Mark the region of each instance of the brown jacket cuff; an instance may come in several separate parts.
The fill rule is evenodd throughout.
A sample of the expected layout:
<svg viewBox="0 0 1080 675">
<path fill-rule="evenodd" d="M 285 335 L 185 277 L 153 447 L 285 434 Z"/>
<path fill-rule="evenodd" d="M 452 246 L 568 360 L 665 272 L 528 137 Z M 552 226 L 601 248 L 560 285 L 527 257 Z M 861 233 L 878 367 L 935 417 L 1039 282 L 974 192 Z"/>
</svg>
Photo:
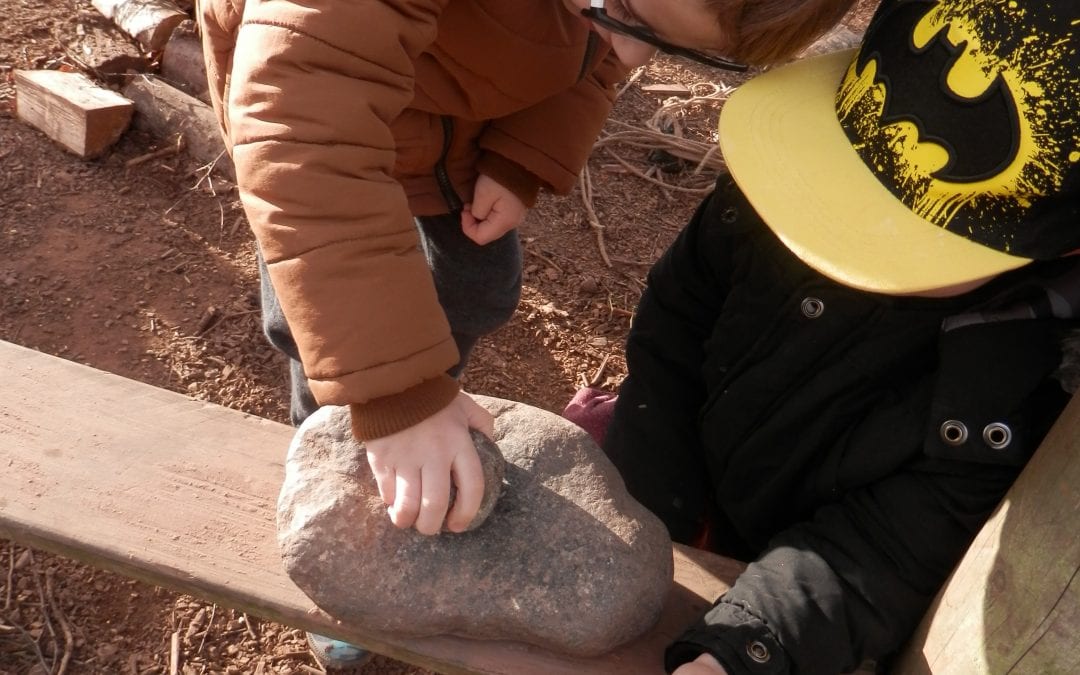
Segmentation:
<svg viewBox="0 0 1080 675">
<path fill-rule="evenodd" d="M 535 205 L 540 187 L 540 180 L 534 175 L 513 162 L 493 152 L 484 152 L 478 162 L 478 169 L 480 173 L 491 178 L 516 195 L 526 207 L 531 208 Z"/>
<path fill-rule="evenodd" d="M 400 393 L 373 399 L 365 403 L 350 403 L 352 430 L 357 439 L 362 441 L 384 437 L 413 426 L 448 406 L 456 396 L 459 390 L 459 382 L 448 375 L 443 375 L 434 379 L 425 381 Z"/>
</svg>

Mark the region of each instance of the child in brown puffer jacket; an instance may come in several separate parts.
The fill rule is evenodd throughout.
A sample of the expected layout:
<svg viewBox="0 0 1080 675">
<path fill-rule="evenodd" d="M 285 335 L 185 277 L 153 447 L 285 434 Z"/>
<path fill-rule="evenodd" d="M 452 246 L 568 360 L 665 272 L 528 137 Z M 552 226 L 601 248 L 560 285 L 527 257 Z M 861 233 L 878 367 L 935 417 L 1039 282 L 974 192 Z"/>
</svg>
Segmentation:
<svg viewBox="0 0 1080 675">
<path fill-rule="evenodd" d="M 240 194 L 261 252 L 266 330 L 272 342 L 292 358 L 294 424 L 323 404 L 350 405 L 355 435 L 363 442 L 393 523 L 427 533 L 465 528 L 479 505 L 483 485 L 468 427 L 491 433 L 492 418 L 461 392 L 455 378 L 477 338 L 507 320 L 516 305 L 520 286 L 520 250 L 515 229 L 541 188 L 568 193 L 611 107 L 615 84 L 659 47 L 720 65 L 734 65 L 692 49 L 763 61 L 782 57 L 835 22 L 852 0 L 809 0 L 799 3 L 744 3 L 731 0 L 693 0 L 672 5 L 655 0 L 472 0 L 385 0 L 368 2 L 204 0 L 198 8 L 213 103 L 237 171 Z M 447 512 L 451 478 L 458 490 L 454 507 Z"/>
</svg>

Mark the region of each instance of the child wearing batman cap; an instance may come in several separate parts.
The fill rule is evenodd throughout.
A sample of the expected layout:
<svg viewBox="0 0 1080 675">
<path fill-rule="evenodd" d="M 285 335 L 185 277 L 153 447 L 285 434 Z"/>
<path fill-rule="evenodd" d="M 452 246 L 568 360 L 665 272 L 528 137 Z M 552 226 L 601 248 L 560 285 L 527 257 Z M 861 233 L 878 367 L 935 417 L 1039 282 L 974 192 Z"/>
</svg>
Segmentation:
<svg viewBox="0 0 1080 675">
<path fill-rule="evenodd" d="M 635 497 L 664 520 L 674 539 L 751 562 L 732 588 L 666 651 L 667 669 L 678 674 L 790 673 L 833 675 L 855 669 L 868 658 L 883 662 L 904 643 L 966 547 L 1015 479 L 1069 398 L 1073 385 L 1062 381 L 1063 340 L 1077 327 L 1080 294 L 1080 173 L 1080 132 L 1071 123 L 1080 112 L 1080 64 L 1076 44 L 1079 12 L 1066 0 L 989 11 L 976 0 L 884 0 L 859 51 L 801 61 L 745 83 L 725 105 L 720 124 L 720 143 L 730 170 L 650 274 L 627 344 L 628 376 L 620 389 L 603 445 Z M 571 418 L 596 414 L 589 401 L 577 400 Z"/>
</svg>

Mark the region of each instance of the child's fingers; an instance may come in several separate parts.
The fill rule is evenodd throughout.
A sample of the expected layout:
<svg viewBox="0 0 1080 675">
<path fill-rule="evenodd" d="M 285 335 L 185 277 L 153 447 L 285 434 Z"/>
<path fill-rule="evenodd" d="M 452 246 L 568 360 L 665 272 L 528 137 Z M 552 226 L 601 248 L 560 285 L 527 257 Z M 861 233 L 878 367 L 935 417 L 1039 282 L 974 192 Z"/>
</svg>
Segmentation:
<svg viewBox="0 0 1080 675">
<path fill-rule="evenodd" d="M 476 190 L 472 202 L 468 207 L 470 212 L 477 220 L 482 221 L 488 218 L 493 208 L 497 201 L 498 195 L 496 192 L 489 190 Z"/>
<path fill-rule="evenodd" d="M 460 532 L 465 530 L 475 517 L 483 499 L 484 491 L 484 483 L 482 466 L 476 452 L 470 449 L 457 454 L 451 468 L 451 476 L 457 491 L 454 504 L 447 515 L 446 522 L 449 529 L 454 532 Z"/>
<path fill-rule="evenodd" d="M 494 416 L 486 409 L 480 405 L 468 395 L 464 395 L 463 408 L 466 415 L 466 420 L 469 428 L 478 430 L 493 441 L 495 436 L 494 423 Z"/>
<path fill-rule="evenodd" d="M 475 243 L 482 246 L 492 242 L 500 238 L 508 232 L 516 227 L 516 223 L 511 220 L 501 216 L 498 212 L 494 212 L 485 220 L 477 223 L 475 229 L 471 231 L 463 226 L 463 232 Z"/>
<path fill-rule="evenodd" d="M 395 499 L 393 504 L 388 511 L 390 518 L 394 525 L 400 528 L 409 528 L 414 524 L 420 511 L 422 492 L 421 472 L 417 469 L 407 473 L 401 472 L 396 474 Z"/>
<path fill-rule="evenodd" d="M 371 462 L 371 456 L 369 453 L 368 458 L 381 498 L 387 506 L 394 504 L 395 500 L 395 492 L 396 476 L 395 472 L 387 468 L 376 462 Z"/>
<path fill-rule="evenodd" d="M 461 224 L 463 228 L 475 228 L 479 222 L 471 210 L 471 204 L 465 204 L 461 211 Z"/>
<path fill-rule="evenodd" d="M 414 524 L 415 529 L 421 534 L 432 535 L 440 531 L 447 512 L 450 488 L 450 474 L 444 465 L 428 463 L 424 466 L 421 472 L 421 480 L 423 487 L 419 513 Z"/>
<path fill-rule="evenodd" d="M 461 225 L 463 234 L 468 238 L 478 245 L 483 245 L 487 242 L 484 241 L 483 224 L 474 217 L 467 207 L 462 211 L 461 218 Z"/>
</svg>

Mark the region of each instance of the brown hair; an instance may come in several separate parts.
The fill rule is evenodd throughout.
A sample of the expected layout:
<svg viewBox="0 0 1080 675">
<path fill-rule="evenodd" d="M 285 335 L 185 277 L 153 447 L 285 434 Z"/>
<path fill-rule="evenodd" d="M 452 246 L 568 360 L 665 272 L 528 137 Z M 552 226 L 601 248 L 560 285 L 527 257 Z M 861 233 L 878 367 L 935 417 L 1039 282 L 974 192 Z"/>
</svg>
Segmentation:
<svg viewBox="0 0 1080 675">
<path fill-rule="evenodd" d="M 840 21 L 856 0 L 705 0 L 707 6 L 715 12 L 722 26 L 728 28 L 736 26 L 734 46 L 725 56 L 755 65 L 775 63 L 786 60 L 807 46 L 815 39 Z"/>
</svg>

